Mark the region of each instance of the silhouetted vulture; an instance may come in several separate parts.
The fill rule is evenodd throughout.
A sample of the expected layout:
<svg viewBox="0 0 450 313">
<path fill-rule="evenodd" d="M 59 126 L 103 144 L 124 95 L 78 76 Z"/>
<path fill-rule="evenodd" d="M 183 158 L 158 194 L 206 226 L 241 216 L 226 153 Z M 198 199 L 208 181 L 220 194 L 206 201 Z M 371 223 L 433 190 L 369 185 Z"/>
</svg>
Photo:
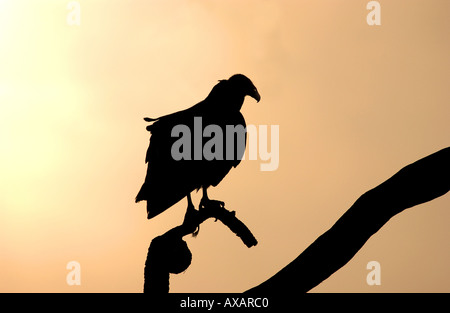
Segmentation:
<svg viewBox="0 0 450 313">
<path fill-rule="evenodd" d="M 190 212 L 196 212 L 190 194 L 193 190 L 202 188 L 203 194 L 201 205 L 207 206 L 208 199 L 207 188 L 211 186 L 217 186 L 232 168 L 237 166 L 240 162 L 244 153 L 246 142 L 246 126 L 244 118 L 240 112 L 245 96 L 250 96 L 259 102 L 260 96 L 256 88 L 249 78 L 241 74 L 235 74 L 227 80 L 220 80 L 205 99 L 188 109 L 154 119 L 147 118 L 143 120 L 154 123 L 146 127 L 151 133 L 150 143 L 146 156 L 146 161 L 148 168 L 145 180 L 136 198 L 136 202 L 147 200 L 147 218 L 151 219 L 164 211 L 186 196 L 188 201 L 187 217 Z"/>
</svg>

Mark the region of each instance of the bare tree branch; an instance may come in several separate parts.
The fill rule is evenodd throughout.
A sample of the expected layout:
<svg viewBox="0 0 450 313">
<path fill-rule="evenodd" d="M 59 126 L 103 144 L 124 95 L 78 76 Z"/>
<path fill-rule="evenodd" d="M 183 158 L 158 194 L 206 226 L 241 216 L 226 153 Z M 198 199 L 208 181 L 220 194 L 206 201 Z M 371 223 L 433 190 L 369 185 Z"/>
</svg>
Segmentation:
<svg viewBox="0 0 450 313">
<path fill-rule="evenodd" d="M 362 195 L 344 215 L 326 232 L 322 235 L 294 260 L 276 274 L 261 284 L 247 291 L 247 293 L 269 294 L 286 293 L 305 293 L 318 285 L 343 266 L 358 252 L 368 239 L 380 229 L 389 219 L 406 209 L 442 196 L 450 190 L 450 147 L 448 147 L 406 166 L 392 177 L 378 186 Z"/>
<path fill-rule="evenodd" d="M 206 208 L 201 205 L 194 217 L 187 219 L 180 225 L 170 230 L 164 234 L 153 239 L 149 247 L 144 270 L 144 293 L 156 294 L 160 294 L 169 292 L 169 283 L 170 273 L 175 274 L 181 273 L 187 269 L 191 263 L 192 255 L 186 243 L 182 238 L 185 236 L 193 233 L 201 223 L 210 218 L 214 218 L 221 221 L 225 225 L 242 240 L 245 245 L 249 248 L 257 244 L 257 240 L 243 222 L 236 218 L 234 211 L 229 211 L 217 202 L 210 202 Z"/>
</svg>

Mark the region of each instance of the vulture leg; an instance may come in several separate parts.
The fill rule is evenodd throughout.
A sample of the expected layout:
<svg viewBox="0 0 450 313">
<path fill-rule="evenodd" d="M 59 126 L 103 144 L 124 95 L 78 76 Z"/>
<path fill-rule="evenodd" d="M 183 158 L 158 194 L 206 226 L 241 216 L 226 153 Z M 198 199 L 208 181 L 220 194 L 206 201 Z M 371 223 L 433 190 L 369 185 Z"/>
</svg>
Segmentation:
<svg viewBox="0 0 450 313">
<path fill-rule="evenodd" d="M 188 225 L 192 223 L 196 223 L 197 222 L 196 220 L 198 213 L 198 211 L 196 210 L 194 205 L 192 201 L 190 193 L 188 193 L 187 196 L 188 204 L 186 213 L 184 218 L 183 225 Z M 195 229 L 192 234 L 195 238 L 198 235 L 199 231 L 199 224 L 196 229 Z"/>
<path fill-rule="evenodd" d="M 224 207 L 225 203 L 221 201 L 217 200 L 210 200 L 207 194 L 207 187 L 202 187 L 203 193 L 202 200 L 201 198 L 200 205 L 200 209 L 205 208 L 209 206 L 217 206 Z"/>
</svg>

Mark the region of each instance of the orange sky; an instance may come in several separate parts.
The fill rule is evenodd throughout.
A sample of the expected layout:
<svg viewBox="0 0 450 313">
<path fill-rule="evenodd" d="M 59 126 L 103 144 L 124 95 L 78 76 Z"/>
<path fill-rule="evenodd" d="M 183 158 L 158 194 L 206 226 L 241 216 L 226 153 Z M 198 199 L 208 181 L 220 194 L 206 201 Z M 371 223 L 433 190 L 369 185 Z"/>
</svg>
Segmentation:
<svg viewBox="0 0 450 313">
<path fill-rule="evenodd" d="M 171 277 L 172 292 L 242 292 L 260 283 L 285 266 L 337 220 L 361 194 L 390 177 L 402 167 L 449 145 L 450 126 L 449 85 L 450 62 L 449 21 L 450 2 L 445 0 L 421 1 L 415 0 L 381 1 L 381 26 L 370 26 L 366 24 L 367 1 L 325 1 L 217 0 L 165 1 L 80 1 L 80 26 L 67 25 L 67 1 L 0 0 L 0 292 L 142 292 L 143 268 L 150 240 L 182 222 L 187 202 L 183 201 L 151 221 L 146 219 L 145 203 L 134 204 L 134 198 L 145 177 L 148 137 L 142 117 L 162 115 L 188 107 L 203 99 L 217 81 L 241 72 L 251 78 L 263 96 L 259 103 L 247 98 L 242 111 L 249 125 L 280 125 L 280 157 L 278 170 L 271 172 L 260 171 L 260 161 L 244 160 L 219 186 L 208 191 L 211 198 L 223 200 L 252 231 L 260 243 L 249 250 L 222 223 L 204 222 L 198 238 L 185 237 L 194 257 L 186 273 Z M 312 291 L 319 292 L 450 292 L 448 195 L 398 214 L 364 245 L 363 249 L 343 268 Z M 81 264 L 81 286 L 68 286 L 66 264 L 73 260 Z M 381 266 L 381 286 L 367 286 L 367 262 L 378 261 Z M 194 194 L 196 203 L 202 194 Z"/>
</svg>

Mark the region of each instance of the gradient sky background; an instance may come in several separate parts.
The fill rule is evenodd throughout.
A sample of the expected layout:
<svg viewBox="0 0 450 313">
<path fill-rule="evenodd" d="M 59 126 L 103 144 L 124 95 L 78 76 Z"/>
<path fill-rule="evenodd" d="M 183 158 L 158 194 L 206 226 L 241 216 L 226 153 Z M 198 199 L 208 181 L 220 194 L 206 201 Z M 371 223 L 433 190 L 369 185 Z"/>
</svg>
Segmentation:
<svg viewBox="0 0 450 313">
<path fill-rule="evenodd" d="M 81 26 L 67 25 L 67 0 L 0 0 L 0 292 L 142 292 L 144 261 L 150 240 L 183 222 L 186 200 L 148 222 L 144 203 L 133 202 L 146 174 L 144 160 L 149 138 L 142 117 L 155 117 L 188 107 L 203 99 L 217 81 L 242 72 L 251 78 L 263 96 L 260 104 L 248 97 L 242 110 L 248 124 L 280 125 L 280 161 L 278 171 L 260 172 L 260 160 L 243 162 L 216 188 L 209 190 L 210 197 L 223 200 L 252 231 L 260 243 L 250 250 L 220 222 L 205 221 L 197 238 L 185 237 L 194 259 L 185 274 L 171 276 L 171 292 L 242 292 L 260 283 L 284 267 L 336 221 L 361 194 L 381 183 L 406 165 L 449 145 L 450 0 L 419 1 L 415 0 L 381 1 L 381 26 L 368 26 L 366 20 L 368 1 L 289 1 L 251 0 L 155 1 L 81 0 Z M 450 199 L 448 195 L 408 210 L 395 217 L 376 234 L 349 263 L 312 292 L 450 292 L 449 209 Z M 66 264 L 72 260 L 81 263 L 81 286 L 66 285 Z M 367 263 L 374 260 L 381 264 L 381 286 L 367 286 Z M 195 194 L 194 201 L 199 201 L 201 194 Z"/>
</svg>

